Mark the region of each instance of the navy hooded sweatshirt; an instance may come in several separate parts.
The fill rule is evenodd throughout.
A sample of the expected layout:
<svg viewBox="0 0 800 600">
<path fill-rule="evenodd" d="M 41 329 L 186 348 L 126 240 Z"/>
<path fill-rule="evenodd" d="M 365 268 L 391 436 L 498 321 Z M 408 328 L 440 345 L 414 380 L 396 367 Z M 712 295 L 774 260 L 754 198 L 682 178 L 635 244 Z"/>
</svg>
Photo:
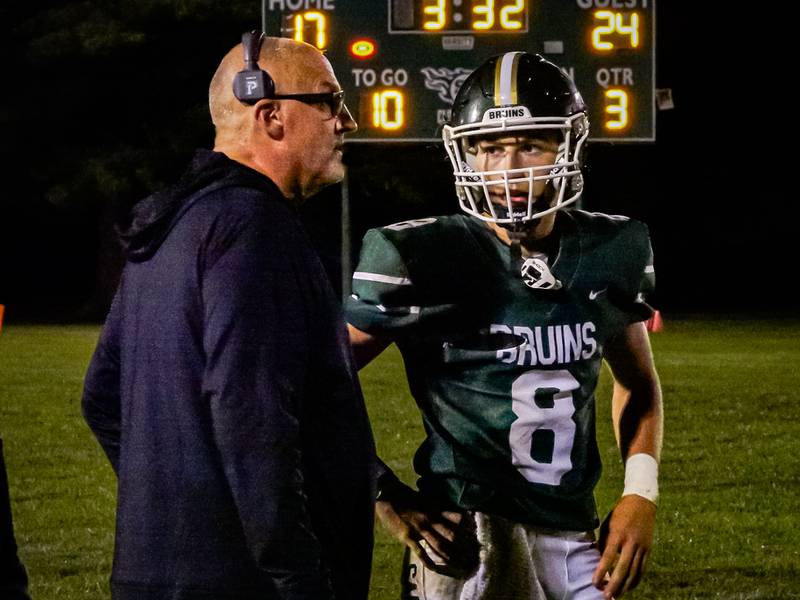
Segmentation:
<svg viewBox="0 0 800 600">
<path fill-rule="evenodd" d="M 374 445 L 338 304 L 325 273 L 294 210 L 271 180 L 217 152 L 199 151 L 180 183 L 137 204 L 121 236 L 127 259 L 121 281 L 85 379 L 82 411 L 118 476 L 116 536 L 111 585 L 114 599 L 365 599 L 368 594 L 373 535 Z"/>
</svg>

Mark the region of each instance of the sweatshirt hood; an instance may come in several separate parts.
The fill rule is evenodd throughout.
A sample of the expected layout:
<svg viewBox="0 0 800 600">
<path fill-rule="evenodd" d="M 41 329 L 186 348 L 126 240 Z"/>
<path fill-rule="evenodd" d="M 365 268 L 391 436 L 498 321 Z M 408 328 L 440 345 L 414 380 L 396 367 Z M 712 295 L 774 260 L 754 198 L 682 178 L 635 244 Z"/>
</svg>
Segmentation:
<svg viewBox="0 0 800 600">
<path fill-rule="evenodd" d="M 211 191 L 226 187 L 250 187 L 280 194 L 280 190 L 269 178 L 242 164 L 232 160 L 222 153 L 202 149 L 196 151 L 189 167 L 183 174 L 177 183 L 163 190 L 156 192 L 137 203 L 126 217 L 117 224 L 117 230 L 124 253 L 127 259 L 134 262 L 140 262 L 149 259 L 159 248 L 169 232 L 193 198 L 199 198 L 204 190 Z"/>
</svg>

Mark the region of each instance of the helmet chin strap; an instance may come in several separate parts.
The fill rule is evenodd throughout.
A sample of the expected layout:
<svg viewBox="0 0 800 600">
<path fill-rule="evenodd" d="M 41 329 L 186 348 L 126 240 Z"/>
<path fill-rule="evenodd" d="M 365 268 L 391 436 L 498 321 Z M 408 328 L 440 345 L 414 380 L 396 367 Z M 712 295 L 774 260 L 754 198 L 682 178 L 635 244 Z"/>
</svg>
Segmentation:
<svg viewBox="0 0 800 600">
<path fill-rule="evenodd" d="M 510 273 L 516 276 L 522 276 L 523 281 L 530 287 L 536 289 L 557 290 L 562 287 L 562 283 L 552 275 L 547 262 L 546 251 L 539 257 L 525 258 L 522 251 L 522 242 L 528 237 L 530 230 L 540 223 L 540 218 L 523 221 L 516 221 L 502 225 L 506 232 L 510 241 L 509 266 Z M 545 194 L 539 196 L 534 204 L 535 211 L 546 210 L 549 206 L 549 202 L 545 200 Z M 535 204 L 543 204 L 541 208 Z M 547 236 L 553 235 L 552 230 Z"/>
<path fill-rule="evenodd" d="M 521 278 L 528 287 L 539 290 L 558 290 L 562 288 L 562 282 L 554 276 L 549 266 L 546 254 L 536 254 L 530 258 L 526 258 L 522 255 L 521 242 L 526 236 L 526 232 L 520 229 L 508 229 L 508 233 L 510 240 L 510 253 L 509 268 L 512 275 Z"/>
<path fill-rule="evenodd" d="M 523 227 L 526 223 L 516 222 L 515 223 L 503 225 L 507 230 L 510 241 L 510 255 L 509 266 L 510 272 L 516 275 L 520 273 L 523 263 L 523 259 L 521 249 L 521 242 L 527 233 Z"/>
<path fill-rule="evenodd" d="M 529 235 L 529 230 L 537 225 L 540 219 L 533 219 L 525 221 L 520 220 L 509 223 L 498 223 L 498 225 L 505 229 L 510 241 L 510 253 L 509 268 L 512 273 L 519 275 L 524 261 L 521 249 L 521 242 Z M 533 204 L 534 212 L 539 212 L 537 205 L 542 204 L 546 207 L 547 202 L 544 200 L 543 196 L 539 196 Z"/>
</svg>

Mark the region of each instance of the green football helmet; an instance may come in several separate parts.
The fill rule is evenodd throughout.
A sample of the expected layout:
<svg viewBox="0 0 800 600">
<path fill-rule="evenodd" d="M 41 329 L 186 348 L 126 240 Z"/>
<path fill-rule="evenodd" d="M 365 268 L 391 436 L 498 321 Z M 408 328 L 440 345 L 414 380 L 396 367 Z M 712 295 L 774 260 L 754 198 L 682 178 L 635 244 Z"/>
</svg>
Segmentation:
<svg viewBox="0 0 800 600">
<path fill-rule="evenodd" d="M 456 190 L 462 210 L 483 220 L 509 226 L 532 221 L 574 203 L 582 194 L 581 154 L 589 132 L 589 125 L 584 102 L 573 82 L 560 68 L 539 55 L 520 52 L 509 52 L 489 59 L 469 75 L 460 89 L 453 104 L 450 122 L 443 128 L 443 141 L 453 167 Z M 483 171 L 476 165 L 474 148 L 477 138 L 505 134 L 556 136 L 558 150 L 554 163 L 542 166 Z M 528 200 L 526 209 L 513 208 L 509 186 L 527 184 Z M 545 197 L 535 198 L 533 181 L 548 181 L 552 186 Z M 506 199 L 505 207 L 490 202 L 490 190 Z"/>
</svg>

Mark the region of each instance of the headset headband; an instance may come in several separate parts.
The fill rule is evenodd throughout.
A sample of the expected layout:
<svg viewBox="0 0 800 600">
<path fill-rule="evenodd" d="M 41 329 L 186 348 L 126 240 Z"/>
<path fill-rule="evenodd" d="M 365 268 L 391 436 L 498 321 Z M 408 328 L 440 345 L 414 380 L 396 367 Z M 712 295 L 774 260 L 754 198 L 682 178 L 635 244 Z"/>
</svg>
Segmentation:
<svg viewBox="0 0 800 600">
<path fill-rule="evenodd" d="M 260 50 L 265 34 L 256 30 L 243 33 L 242 38 L 243 50 L 244 56 L 245 70 L 258 70 L 258 59 L 260 54 Z"/>
</svg>

